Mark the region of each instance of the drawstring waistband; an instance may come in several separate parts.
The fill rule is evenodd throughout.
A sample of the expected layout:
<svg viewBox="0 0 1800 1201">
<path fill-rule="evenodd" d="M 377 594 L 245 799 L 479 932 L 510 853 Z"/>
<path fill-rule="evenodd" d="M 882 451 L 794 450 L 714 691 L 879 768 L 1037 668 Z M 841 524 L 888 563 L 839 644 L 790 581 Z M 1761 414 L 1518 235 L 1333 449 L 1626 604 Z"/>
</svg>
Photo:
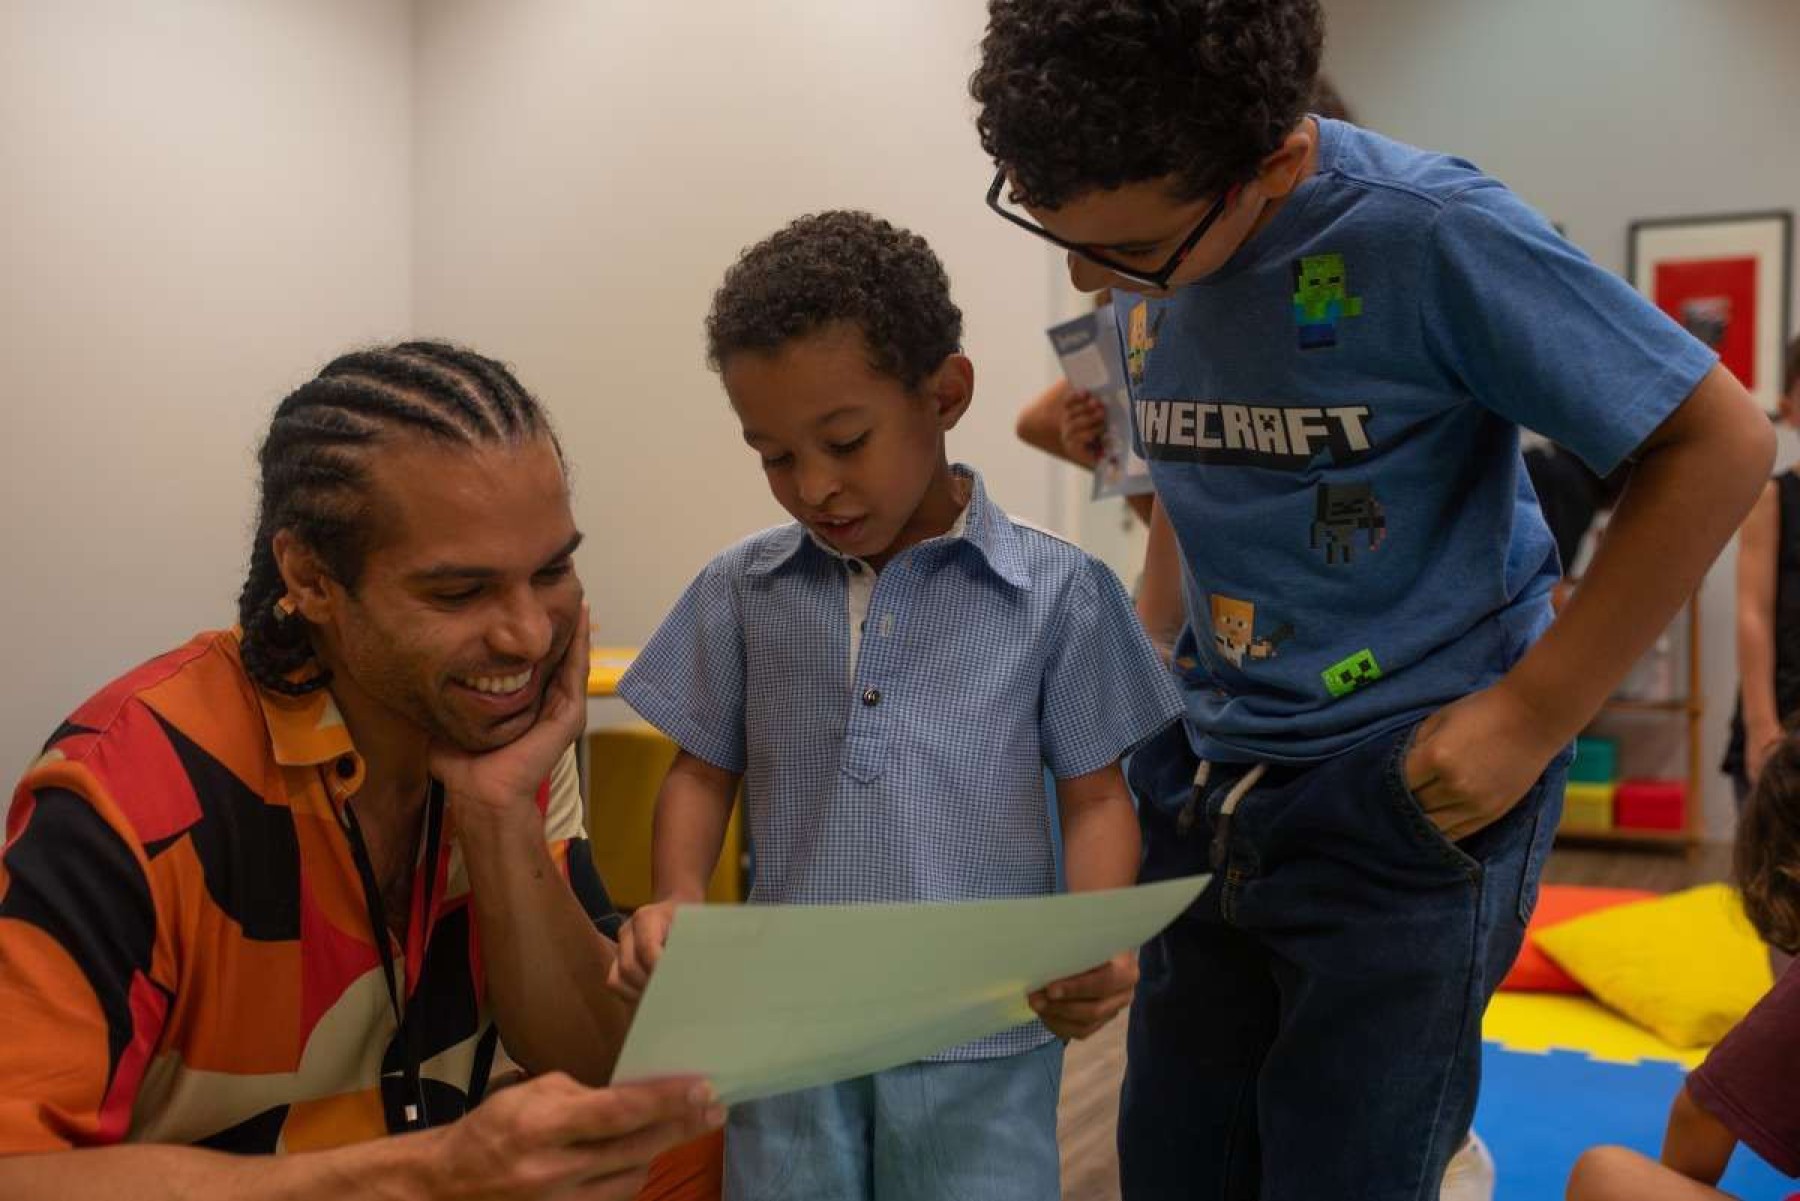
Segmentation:
<svg viewBox="0 0 1800 1201">
<path fill-rule="evenodd" d="M 1223 869 L 1229 850 L 1229 834 L 1232 815 L 1243 799 L 1262 777 L 1267 765 L 1258 761 L 1252 764 L 1227 792 L 1214 828 L 1209 850 L 1209 859 L 1214 871 Z M 1202 758 L 1196 767 L 1190 799 L 1177 816 L 1177 833 L 1184 837 L 1190 832 L 1204 802 L 1205 786 L 1210 774 L 1211 762 Z"/>
</svg>

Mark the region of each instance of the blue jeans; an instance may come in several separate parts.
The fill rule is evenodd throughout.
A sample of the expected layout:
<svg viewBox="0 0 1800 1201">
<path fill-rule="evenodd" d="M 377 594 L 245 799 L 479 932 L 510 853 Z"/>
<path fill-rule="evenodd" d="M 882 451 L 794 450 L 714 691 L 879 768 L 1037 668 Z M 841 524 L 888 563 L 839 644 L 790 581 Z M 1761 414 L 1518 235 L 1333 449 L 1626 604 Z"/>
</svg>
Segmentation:
<svg viewBox="0 0 1800 1201">
<path fill-rule="evenodd" d="M 1062 1069 L 1062 1043 L 1052 1041 L 1033 1051 L 986 1060 L 915 1063 L 832 1085 L 732 1106 L 726 1132 L 725 1201 L 1055 1201 L 1061 1194 L 1056 1124 Z"/>
<path fill-rule="evenodd" d="M 1142 980 L 1131 1011 L 1119 1141 L 1124 1201 L 1293 1201 L 1354 1196 L 1359 1201 L 1435 1201 L 1445 1166 L 1470 1127 L 1479 1084 L 1481 1014 L 1520 945 L 1559 813 L 1569 753 L 1559 756 L 1524 799 L 1495 823 L 1456 844 L 1443 837 L 1405 787 L 1401 766 L 1412 730 L 1381 735 L 1324 763 L 1295 767 L 1270 765 L 1231 817 L 1215 882 L 1184 915 L 1141 951 Z M 1214 765 L 1201 802 L 1184 823 L 1177 812 L 1190 797 L 1195 762 L 1178 728 L 1135 755 L 1131 771 L 1145 837 L 1144 882 L 1213 870 L 1208 853 L 1226 791 L 1244 774 L 1244 765 Z"/>
</svg>

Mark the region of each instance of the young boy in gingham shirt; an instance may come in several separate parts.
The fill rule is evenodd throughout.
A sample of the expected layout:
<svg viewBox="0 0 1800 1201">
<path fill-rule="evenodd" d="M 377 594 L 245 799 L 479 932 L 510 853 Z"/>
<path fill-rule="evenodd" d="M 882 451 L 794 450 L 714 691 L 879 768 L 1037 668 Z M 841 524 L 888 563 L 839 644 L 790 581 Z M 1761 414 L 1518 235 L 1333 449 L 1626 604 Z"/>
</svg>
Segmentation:
<svg viewBox="0 0 1800 1201">
<path fill-rule="evenodd" d="M 797 521 L 750 537 L 718 556 L 694 581 L 621 683 L 621 695 L 681 747 L 660 794 L 654 842 L 655 899 L 623 931 L 615 986 L 636 996 L 656 963 L 678 904 L 702 900 L 741 777 L 756 865 L 750 903 L 924 902 L 1041 895 L 1058 889 L 1043 770 L 1056 776 L 1067 885 L 1076 890 L 1130 885 L 1139 864 L 1138 828 L 1118 760 L 1181 713 L 1180 699 L 1114 574 L 1073 545 L 1009 519 L 986 495 L 976 472 L 948 463 L 943 439 L 968 407 L 974 379 L 943 269 L 922 239 L 863 213 L 832 212 L 801 219 L 748 251 L 727 274 L 708 320 L 709 353 L 776 498 Z M 1059 1195 L 1055 1125 L 1063 1037 L 1088 1035 L 1127 1003 L 1136 973 L 1129 954 L 1031 996 L 1039 1020 L 873 1076 L 735 1107 L 726 1136 L 727 1196 L 1053 1198 Z"/>
</svg>

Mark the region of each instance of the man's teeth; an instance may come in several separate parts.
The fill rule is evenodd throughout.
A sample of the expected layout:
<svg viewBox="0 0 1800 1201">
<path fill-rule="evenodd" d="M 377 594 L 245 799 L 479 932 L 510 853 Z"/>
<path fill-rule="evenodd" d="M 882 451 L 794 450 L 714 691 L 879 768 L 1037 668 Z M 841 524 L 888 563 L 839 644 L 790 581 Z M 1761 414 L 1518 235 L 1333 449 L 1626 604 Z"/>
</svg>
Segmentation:
<svg viewBox="0 0 1800 1201">
<path fill-rule="evenodd" d="M 465 678 L 461 682 L 473 689 L 484 693 L 505 694 L 520 690 L 528 684 L 532 677 L 532 672 L 528 670 L 514 676 Z"/>
</svg>

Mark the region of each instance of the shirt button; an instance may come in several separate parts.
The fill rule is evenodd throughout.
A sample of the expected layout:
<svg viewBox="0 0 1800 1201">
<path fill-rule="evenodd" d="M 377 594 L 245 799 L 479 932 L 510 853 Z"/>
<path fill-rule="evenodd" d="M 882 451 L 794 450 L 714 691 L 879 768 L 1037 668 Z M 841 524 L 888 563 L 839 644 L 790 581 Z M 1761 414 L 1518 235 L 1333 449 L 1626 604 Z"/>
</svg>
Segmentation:
<svg viewBox="0 0 1800 1201">
<path fill-rule="evenodd" d="M 881 694 L 879 690 L 873 687 L 868 687 L 862 694 L 861 698 L 864 705 L 872 707 L 878 705 L 881 699 Z"/>
<path fill-rule="evenodd" d="M 353 778 L 356 772 L 356 763 L 354 757 L 350 755 L 344 755 L 337 759 L 335 765 L 336 772 L 339 777 L 346 780 Z"/>
</svg>

